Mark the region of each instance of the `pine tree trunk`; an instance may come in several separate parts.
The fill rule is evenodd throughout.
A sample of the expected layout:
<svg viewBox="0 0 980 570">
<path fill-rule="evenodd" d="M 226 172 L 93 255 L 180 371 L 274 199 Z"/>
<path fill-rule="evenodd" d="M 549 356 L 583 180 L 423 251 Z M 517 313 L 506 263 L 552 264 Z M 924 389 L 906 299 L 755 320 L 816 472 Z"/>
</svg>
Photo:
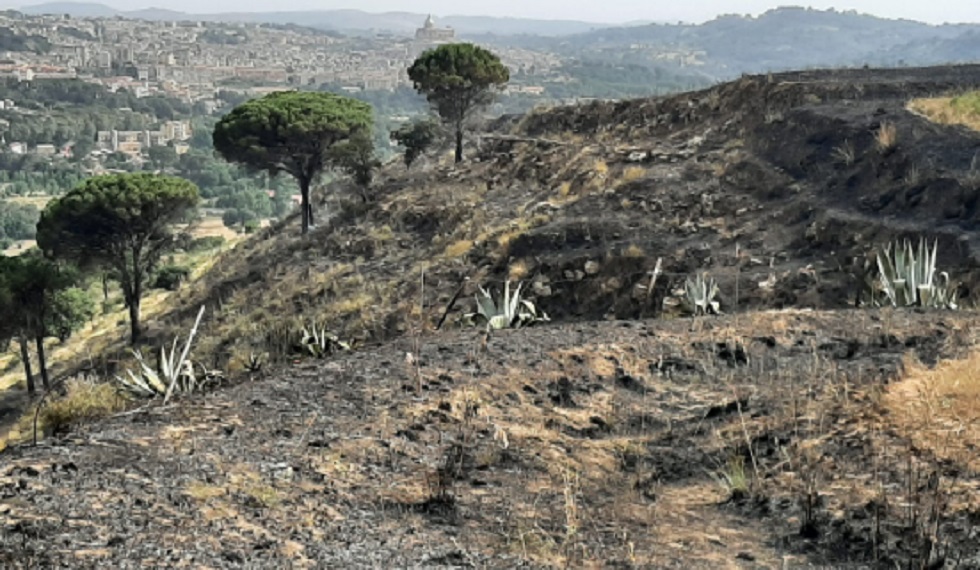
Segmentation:
<svg viewBox="0 0 980 570">
<path fill-rule="evenodd" d="M 302 234 L 307 235 L 312 224 L 312 206 L 310 202 L 310 181 L 301 178 L 299 181 L 301 193 L 301 207 L 302 229 Z"/>
<path fill-rule="evenodd" d="M 46 391 L 50 390 L 51 387 L 48 372 L 46 365 L 46 356 L 45 354 L 43 336 L 38 335 L 35 339 L 39 362 L 39 368 L 43 385 Z"/>
<path fill-rule="evenodd" d="M 23 363 L 28 391 L 29 395 L 33 397 L 36 393 L 36 387 L 31 367 L 29 351 L 28 350 L 27 341 L 24 337 L 20 337 L 19 339 L 21 358 Z"/>
<path fill-rule="evenodd" d="M 138 296 L 130 301 L 128 305 L 131 329 L 131 344 L 135 345 L 139 342 L 141 335 L 141 325 L 140 321 L 141 317 L 140 300 Z"/>
<path fill-rule="evenodd" d="M 462 125 L 458 125 L 456 131 L 456 140 L 455 159 L 455 163 L 460 163 L 463 159 L 463 134 Z"/>
</svg>

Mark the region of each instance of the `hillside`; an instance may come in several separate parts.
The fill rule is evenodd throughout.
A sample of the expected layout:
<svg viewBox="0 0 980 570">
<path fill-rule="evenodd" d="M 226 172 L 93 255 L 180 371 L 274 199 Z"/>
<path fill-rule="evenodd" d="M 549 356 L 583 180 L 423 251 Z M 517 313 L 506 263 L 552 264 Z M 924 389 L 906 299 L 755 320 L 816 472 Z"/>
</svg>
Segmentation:
<svg viewBox="0 0 980 570">
<path fill-rule="evenodd" d="M 455 168 L 436 156 L 420 167 L 386 166 L 367 205 L 338 191 L 323 204 L 331 219 L 302 239 L 295 219 L 265 230 L 218 257 L 209 271 L 148 314 L 150 346 L 186 332 L 202 303 L 208 311 L 193 358 L 229 374 L 228 386 L 163 407 L 149 407 L 55 434 L 37 447 L 15 446 L 0 454 L 0 560 L 9 565 L 90 567 L 181 566 L 338 567 L 805 567 L 809 565 L 980 567 L 977 441 L 980 432 L 975 313 L 854 309 L 869 268 L 869 253 L 896 238 L 926 238 L 939 242 L 939 266 L 961 283 L 962 305 L 973 306 L 980 272 L 980 135 L 961 126 L 937 124 L 906 108 L 912 98 L 980 88 L 980 65 L 921 69 L 820 71 L 750 76 L 703 91 L 662 98 L 554 108 L 498 120 L 468 148 L 472 161 Z M 479 284 L 498 287 L 507 278 L 520 279 L 552 323 L 488 336 L 458 324 Z M 674 291 L 700 270 L 719 280 L 724 317 L 684 319 Z M 357 343 L 357 350 L 321 362 L 299 357 L 290 347 L 312 320 Z M 86 364 L 90 372 L 111 375 L 119 364 L 112 350 Z M 251 353 L 267 362 L 260 373 L 242 370 Z M 663 272 L 649 289 L 659 259 Z"/>
<path fill-rule="evenodd" d="M 608 60 L 615 57 L 631 62 L 676 60 L 714 77 L 729 79 L 744 73 L 760 73 L 820 67 L 905 66 L 976 62 L 976 36 L 980 31 L 977 24 L 950 24 L 938 26 L 913 21 L 888 19 L 850 11 L 822 10 L 794 7 L 781 7 L 756 16 L 725 15 L 701 24 L 658 24 L 600 29 L 555 39 L 530 40 L 540 49 L 549 49 L 586 59 Z"/>
</svg>

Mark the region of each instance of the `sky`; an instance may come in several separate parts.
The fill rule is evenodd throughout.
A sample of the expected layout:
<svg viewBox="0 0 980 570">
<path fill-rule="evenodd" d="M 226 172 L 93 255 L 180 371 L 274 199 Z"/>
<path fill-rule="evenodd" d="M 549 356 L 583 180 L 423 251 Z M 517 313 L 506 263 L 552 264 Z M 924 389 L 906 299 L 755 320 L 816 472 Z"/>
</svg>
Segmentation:
<svg viewBox="0 0 980 570">
<path fill-rule="evenodd" d="M 436 16 L 457 15 L 507 16 L 548 19 L 574 19 L 600 23 L 616 23 L 641 20 L 664 22 L 703 22 L 721 14 L 757 14 L 780 5 L 806 5 L 821 9 L 851 10 L 891 18 L 905 18 L 937 24 L 947 22 L 980 23 L 980 0 L 852 0 L 845 2 L 774 2 L 770 0 L 658 0 L 345 0 L 209 0 L 205 2 L 198 0 L 76 0 L 100 3 L 124 10 L 154 7 L 197 13 L 346 9 L 354 8 L 370 12 L 399 11 L 432 13 Z M 17 3 L 23 5 L 38 4 L 53 0 L 28 0 Z M 13 6 L 9 0 L 0 3 Z"/>
</svg>

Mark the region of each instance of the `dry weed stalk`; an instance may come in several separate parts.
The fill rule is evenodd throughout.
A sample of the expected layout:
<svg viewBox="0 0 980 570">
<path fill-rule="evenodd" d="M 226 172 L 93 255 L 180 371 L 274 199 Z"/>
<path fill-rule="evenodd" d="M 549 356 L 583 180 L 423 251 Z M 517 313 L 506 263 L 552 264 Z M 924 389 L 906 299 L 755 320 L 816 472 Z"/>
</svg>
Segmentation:
<svg viewBox="0 0 980 570">
<path fill-rule="evenodd" d="M 898 136 L 897 129 L 894 123 L 884 121 L 880 123 L 875 135 L 875 141 L 879 151 L 885 153 L 896 147 Z"/>
</svg>

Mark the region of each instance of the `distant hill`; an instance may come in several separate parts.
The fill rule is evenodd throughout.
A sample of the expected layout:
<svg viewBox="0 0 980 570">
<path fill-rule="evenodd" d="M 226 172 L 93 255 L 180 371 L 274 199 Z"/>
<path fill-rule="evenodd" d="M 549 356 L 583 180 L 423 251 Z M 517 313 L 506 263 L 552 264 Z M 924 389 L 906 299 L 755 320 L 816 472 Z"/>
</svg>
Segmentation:
<svg viewBox="0 0 980 570">
<path fill-rule="evenodd" d="M 617 53 L 626 57 L 642 57 L 668 53 L 695 53 L 704 71 L 721 78 L 740 74 L 828 66 L 891 66 L 904 64 L 925 65 L 978 61 L 980 54 L 976 46 L 980 25 L 961 24 L 936 26 L 914 21 L 885 19 L 852 11 L 819 10 L 789 7 L 771 10 L 759 16 L 725 15 L 700 25 L 654 25 L 609 28 L 541 42 L 538 47 L 544 47 L 550 42 L 555 50 L 582 56 Z"/>
<path fill-rule="evenodd" d="M 21 12 L 31 15 L 50 14 L 68 14 L 74 17 L 110 17 L 119 16 L 128 18 L 165 21 L 183 20 L 274 23 L 279 24 L 296 24 L 349 33 L 370 32 L 383 32 L 410 35 L 426 20 L 427 14 L 407 12 L 370 13 L 354 9 L 342 10 L 209 13 L 190 13 L 154 8 L 131 11 L 121 11 L 99 3 L 54 2 L 20 7 Z M 437 25 L 454 27 L 460 34 L 491 34 L 504 35 L 523 34 L 545 36 L 556 36 L 588 32 L 609 25 L 569 20 L 546 20 L 473 16 L 449 16 L 438 19 Z"/>
<path fill-rule="evenodd" d="M 53 14 L 68 14 L 74 17 L 84 18 L 87 17 L 95 18 L 104 17 L 111 17 L 123 14 L 122 12 L 104 4 L 79 2 L 52 2 L 31 6 L 27 6 L 17 9 L 22 13 L 30 15 Z"/>
</svg>

